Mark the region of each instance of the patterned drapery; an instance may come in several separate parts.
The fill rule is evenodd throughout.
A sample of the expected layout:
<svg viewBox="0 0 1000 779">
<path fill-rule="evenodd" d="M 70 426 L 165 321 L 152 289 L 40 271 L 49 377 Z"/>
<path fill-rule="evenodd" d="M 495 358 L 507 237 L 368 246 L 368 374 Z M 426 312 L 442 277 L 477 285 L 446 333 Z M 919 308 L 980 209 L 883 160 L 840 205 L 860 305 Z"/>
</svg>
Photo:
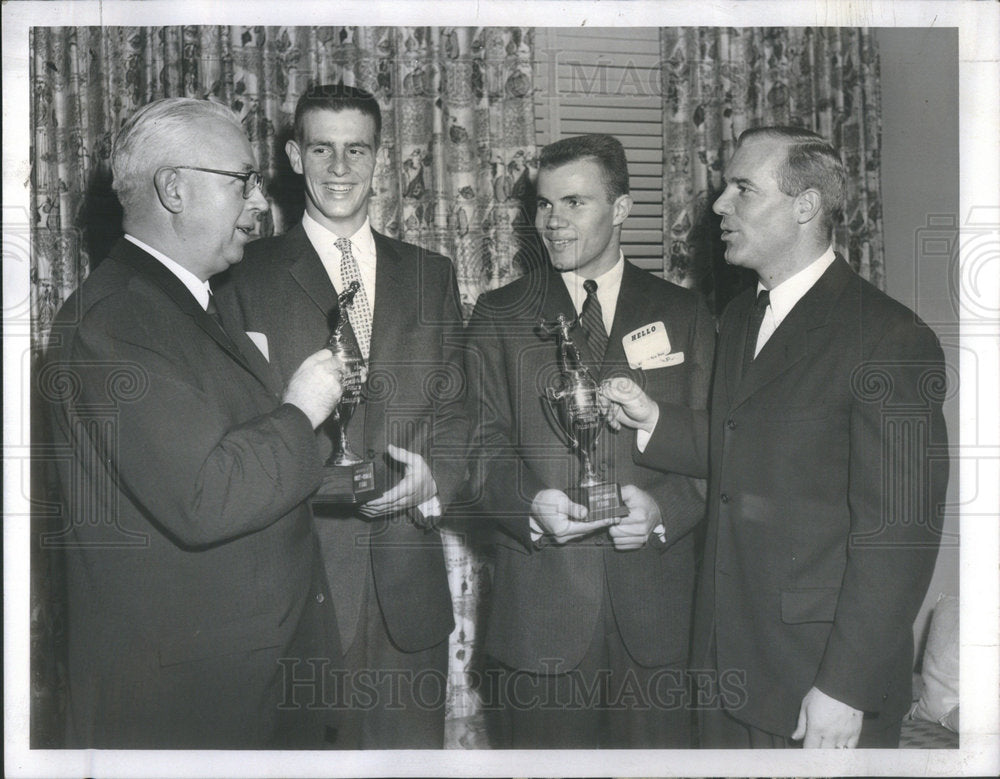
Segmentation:
<svg viewBox="0 0 1000 779">
<path fill-rule="evenodd" d="M 711 211 L 711 204 L 721 192 L 724 163 L 733 153 L 737 137 L 746 128 L 768 124 L 796 125 L 819 132 L 839 149 L 848 169 L 848 195 L 844 218 L 836 228 L 835 244 L 861 275 L 883 288 L 884 257 L 880 204 L 881 100 L 877 44 L 867 28 L 661 28 L 662 81 L 664 105 L 664 234 L 666 242 L 665 277 L 704 291 L 720 310 L 744 279 L 725 267 L 716 216 Z"/>
<path fill-rule="evenodd" d="M 312 84 L 341 81 L 373 91 L 380 103 L 384 122 L 370 212 L 374 228 L 452 257 L 467 314 L 481 291 L 502 285 L 516 276 L 516 232 L 524 219 L 517 193 L 535 155 L 532 95 L 532 34 L 530 28 L 340 27 L 181 27 L 34 28 L 31 32 L 32 224 L 31 303 L 34 343 L 41 348 L 56 310 L 120 234 L 120 208 L 110 186 L 109 154 L 114 133 L 137 108 L 157 98 L 171 96 L 208 97 L 230 106 L 239 114 L 269 185 L 272 210 L 259 229 L 263 235 L 283 231 L 297 221 L 303 207 L 301 183 L 290 170 L 283 150 L 298 97 Z M 62 629 L 58 592 L 62 578 L 52 555 L 38 555 L 32 566 L 33 744 L 56 746 L 61 666 L 49 648 Z M 452 638 L 448 711 L 450 718 L 471 714 L 477 704 L 464 676 L 474 658 L 476 613 L 487 578 L 475 541 L 464 531 L 446 534 L 446 552 L 458 626 Z M 43 469 L 36 468 L 38 494 L 46 494 Z"/>
</svg>

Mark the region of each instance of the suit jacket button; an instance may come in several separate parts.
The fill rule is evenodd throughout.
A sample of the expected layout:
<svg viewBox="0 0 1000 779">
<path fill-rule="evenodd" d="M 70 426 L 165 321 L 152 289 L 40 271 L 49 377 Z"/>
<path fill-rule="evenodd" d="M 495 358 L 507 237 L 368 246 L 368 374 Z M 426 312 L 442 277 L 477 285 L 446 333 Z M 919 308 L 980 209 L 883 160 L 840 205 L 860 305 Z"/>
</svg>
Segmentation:
<svg viewBox="0 0 1000 779">
<path fill-rule="evenodd" d="M 322 593 L 318 593 L 315 597 L 316 602 L 321 604 L 325 601 L 325 597 L 323 593 L 321 592 Z"/>
<path fill-rule="evenodd" d="M 737 424 L 734 419 L 730 418 L 727 422 L 727 426 L 729 430 L 735 430 L 737 426 Z"/>
<path fill-rule="evenodd" d="M 721 493 L 720 498 L 721 503 L 726 504 L 728 504 L 730 500 L 729 496 L 725 493 Z"/>
</svg>

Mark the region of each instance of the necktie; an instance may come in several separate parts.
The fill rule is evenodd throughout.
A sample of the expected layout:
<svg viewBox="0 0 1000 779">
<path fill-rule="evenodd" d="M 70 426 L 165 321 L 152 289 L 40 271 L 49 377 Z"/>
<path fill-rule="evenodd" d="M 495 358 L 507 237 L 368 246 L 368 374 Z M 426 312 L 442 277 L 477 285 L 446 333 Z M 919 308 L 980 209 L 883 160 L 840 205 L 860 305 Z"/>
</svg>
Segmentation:
<svg viewBox="0 0 1000 779">
<path fill-rule="evenodd" d="M 213 293 L 209 290 L 209 296 L 206 311 L 212 318 L 223 332 L 226 332 L 222 320 L 215 302 Z"/>
<path fill-rule="evenodd" d="M 350 323 L 363 357 L 367 360 L 369 355 L 372 325 L 370 309 L 364 285 L 361 278 L 357 262 L 353 255 L 350 239 L 346 238 L 341 238 L 336 241 L 335 246 L 342 254 L 341 275 L 341 281 L 345 288 L 353 281 L 357 281 L 360 287 L 353 300 L 349 314 Z"/>
<path fill-rule="evenodd" d="M 225 326 L 221 317 L 214 299 L 213 293 L 209 289 L 209 298 L 205 311 L 215 322 L 225 337 L 225 341 L 230 349 L 234 352 L 242 357 L 242 353 Z"/>
<path fill-rule="evenodd" d="M 587 292 L 587 296 L 582 306 L 581 323 L 587 333 L 592 355 L 599 362 L 603 362 L 604 354 L 606 350 L 608 337 L 604 325 L 602 308 L 597 296 L 597 283 L 593 279 L 589 279 L 584 282 L 584 288 Z"/>
<path fill-rule="evenodd" d="M 769 291 L 764 289 L 759 292 L 754 306 L 750 313 L 743 357 L 742 375 L 745 375 L 755 355 L 757 341 L 760 329 L 766 310 L 769 305 Z"/>
</svg>

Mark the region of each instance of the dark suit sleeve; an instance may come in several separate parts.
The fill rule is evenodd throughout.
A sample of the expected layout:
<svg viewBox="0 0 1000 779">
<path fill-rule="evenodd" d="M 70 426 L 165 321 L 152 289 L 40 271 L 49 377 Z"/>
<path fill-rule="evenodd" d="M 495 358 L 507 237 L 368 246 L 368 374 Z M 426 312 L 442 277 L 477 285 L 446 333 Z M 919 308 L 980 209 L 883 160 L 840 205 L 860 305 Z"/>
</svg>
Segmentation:
<svg viewBox="0 0 1000 779">
<path fill-rule="evenodd" d="M 319 486 L 320 460 L 311 424 L 302 411 L 288 404 L 250 420 L 235 421 L 225 393 L 246 391 L 244 387 L 212 385 L 211 365 L 191 365 L 177 344 L 155 334 L 155 328 L 136 329 L 134 316 L 115 321 L 122 313 L 106 306 L 103 311 L 92 311 L 67 354 L 65 368 L 79 374 L 80 394 L 75 403 L 76 435 L 89 435 L 124 491 L 182 544 L 192 546 L 213 544 L 264 528 L 283 516 Z M 121 379 L 130 372 L 135 382 L 123 392 Z M 108 424 L 99 423 L 114 408 Z M 227 359 L 220 350 L 218 360 Z M 178 332 L 176 338 L 190 337 Z"/>
<path fill-rule="evenodd" d="M 948 475 L 947 455 L 932 456 L 932 448 L 943 452 L 947 442 L 941 407 L 945 382 L 943 355 L 936 338 L 928 328 L 907 322 L 888 331 L 867 361 L 855 371 L 850 426 L 849 502 L 851 531 L 846 550 L 847 561 L 833 626 L 815 683 L 824 693 L 859 710 L 879 711 L 886 682 L 900 664 L 912 664 L 910 639 L 913 623 L 933 573 L 941 522 L 937 514 L 944 501 Z"/>
<path fill-rule="evenodd" d="M 714 320 L 703 302 L 699 302 L 695 319 L 692 355 L 695 365 L 692 383 L 692 403 L 688 405 L 658 401 L 659 413 L 657 424 L 643 451 L 634 450 L 634 462 L 643 466 L 703 479 L 708 477 L 709 415 L 707 409 L 716 336 Z"/>
<path fill-rule="evenodd" d="M 547 486 L 522 460 L 511 439 L 515 412 L 508 388 L 504 355 L 504 346 L 497 329 L 498 322 L 481 296 L 476 305 L 467 330 L 466 373 L 469 383 L 468 404 L 470 424 L 470 514 L 474 516 L 488 516 L 499 524 L 506 534 L 517 541 L 523 552 L 534 550 L 528 518 L 534 496 Z"/>
<path fill-rule="evenodd" d="M 642 454 L 633 446 L 633 459 L 637 464 L 668 471 L 661 486 L 653 492 L 660 506 L 665 534 L 662 546 L 667 547 L 688 533 L 704 518 L 706 490 L 708 435 L 707 409 L 716 339 L 715 322 L 703 302 L 699 298 L 691 324 L 691 332 L 685 360 L 690 362 L 688 404 L 660 403 L 661 413 L 653 436 Z M 661 441 L 677 439 L 672 448 L 679 453 L 678 461 L 660 460 L 649 452 L 659 430 Z M 660 538 L 655 533 L 651 538 L 654 544 L 659 544 Z M 676 428 L 678 419 L 685 424 Z"/>
</svg>

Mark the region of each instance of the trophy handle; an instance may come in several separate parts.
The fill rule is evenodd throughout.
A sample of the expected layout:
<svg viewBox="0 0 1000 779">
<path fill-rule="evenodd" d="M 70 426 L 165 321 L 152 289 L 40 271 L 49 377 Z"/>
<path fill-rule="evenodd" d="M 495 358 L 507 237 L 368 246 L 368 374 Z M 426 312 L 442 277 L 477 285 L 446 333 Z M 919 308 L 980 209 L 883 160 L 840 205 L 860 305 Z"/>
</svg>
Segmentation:
<svg viewBox="0 0 1000 779">
<path fill-rule="evenodd" d="M 564 434 L 571 445 L 575 448 L 579 446 L 578 439 L 571 433 L 571 427 L 565 423 L 559 410 L 559 402 L 566 394 L 566 389 L 556 389 L 552 387 L 546 387 L 546 393 L 542 396 L 543 404 L 543 408 L 550 423 Z"/>
</svg>

